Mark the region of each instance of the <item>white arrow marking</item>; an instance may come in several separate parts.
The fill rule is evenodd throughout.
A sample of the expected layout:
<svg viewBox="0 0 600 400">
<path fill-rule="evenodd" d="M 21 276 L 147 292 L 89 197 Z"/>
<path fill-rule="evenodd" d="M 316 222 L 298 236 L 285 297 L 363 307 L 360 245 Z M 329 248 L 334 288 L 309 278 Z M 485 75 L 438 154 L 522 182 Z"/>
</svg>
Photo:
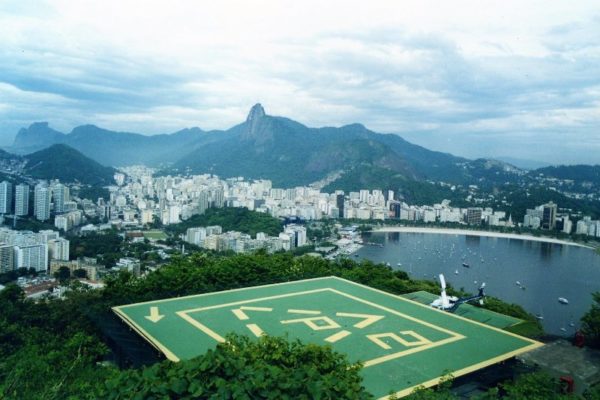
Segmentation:
<svg viewBox="0 0 600 400">
<path fill-rule="evenodd" d="M 158 307 L 152 306 L 154 307 L 150 307 L 150 315 L 148 316 L 146 316 L 144 317 L 152 322 L 156 323 L 161 320 L 164 316 L 159 314 L 159 311 Z"/>
</svg>

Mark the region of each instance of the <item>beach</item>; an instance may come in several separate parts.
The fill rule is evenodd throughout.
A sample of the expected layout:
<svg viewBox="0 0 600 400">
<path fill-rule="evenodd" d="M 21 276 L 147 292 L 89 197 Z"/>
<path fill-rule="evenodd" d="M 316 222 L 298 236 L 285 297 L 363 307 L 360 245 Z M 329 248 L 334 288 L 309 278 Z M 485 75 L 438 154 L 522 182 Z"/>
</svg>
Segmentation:
<svg viewBox="0 0 600 400">
<path fill-rule="evenodd" d="M 530 235 L 509 233 L 504 233 L 488 231 L 482 231 L 462 229 L 429 228 L 427 227 L 408 227 L 391 226 L 372 229 L 372 232 L 380 232 L 421 233 L 423 233 L 457 235 L 463 235 L 502 238 L 533 241 L 566 245 L 595 249 L 593 247 L 569 241 L 545 237 L 539 237 Z"/>
</svg>

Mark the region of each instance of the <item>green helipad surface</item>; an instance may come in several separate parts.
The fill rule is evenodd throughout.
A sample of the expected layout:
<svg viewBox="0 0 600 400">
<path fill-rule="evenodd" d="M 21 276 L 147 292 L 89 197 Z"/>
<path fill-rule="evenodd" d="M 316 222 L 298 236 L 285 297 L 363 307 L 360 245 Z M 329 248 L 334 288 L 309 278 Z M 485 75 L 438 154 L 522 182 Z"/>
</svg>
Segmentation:
<svg viewBox="0 0 600 400">
<path fill-rule="evenodd" d="M 420 303 L 335 277 L 322 278 L 233 290 L 115 307 L 114 311 L 136 331 L 173 361 L 195 357 L 216 346 L 229 331 L 258 336 L 264 333 L 275 335 L 287 334 L 292 338 L 299 338 L 305 342 L 331 345 L 335 350 L 347 354 L 351 361 L 361 360 L 364 365 L 363 373 L 365 387 L 377 397 L 384 398 L 393 391 L 400 396 L 407 395 L 418 385 L 431 386 L 436 384 L 442 376 L 450 373 L 457 377 L 541 346 L 539 343 L 463 317 L 433 309 Z"/>
<path fill-rule="evenodd" d="M 523 320 L 502 314 L 489 310 L 477 307 L 470 304 L 462 304 L 455 312 L 455 314 L 460 316 L 502 329 L 524 322 Z M 403 295 L 402 297 L 427 305 L 437 299 L 439 295 L 437 295 L 423 291 L 419 291 Z"/>
</svg>

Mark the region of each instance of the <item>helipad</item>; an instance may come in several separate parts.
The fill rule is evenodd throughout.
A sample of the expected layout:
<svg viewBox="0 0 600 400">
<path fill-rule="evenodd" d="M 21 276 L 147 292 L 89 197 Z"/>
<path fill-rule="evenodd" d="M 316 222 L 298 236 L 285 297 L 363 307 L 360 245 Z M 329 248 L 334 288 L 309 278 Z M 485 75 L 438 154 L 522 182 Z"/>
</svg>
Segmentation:
<svg viewBox="0 0 600 400">
<path fill-rule="evenodd" d="M 227 333 L 235 332 L 257 337 L 263 334 L 278 335 L 288 334 L 290 338 L 298 338 L 305 342 L 331 345 L 335 350 L 346 354 L 352 362 L 360 360 L 364 365 L 362 372 L 365 387 L 377 397 L 385 397 L 393 392 L 401 396 L 409 394 L 417 385 L 432 386 L 444 375 L 460 376 L 541 346 L 538 342 L 445 312 L 436 310 L 413 301 L 336 277 L 321 278 L 232 290 L 115 307 L 114 311 L 128 324 L 172 361 L 192 358 L 202 354 L 224 340 Z"/>
</svg>

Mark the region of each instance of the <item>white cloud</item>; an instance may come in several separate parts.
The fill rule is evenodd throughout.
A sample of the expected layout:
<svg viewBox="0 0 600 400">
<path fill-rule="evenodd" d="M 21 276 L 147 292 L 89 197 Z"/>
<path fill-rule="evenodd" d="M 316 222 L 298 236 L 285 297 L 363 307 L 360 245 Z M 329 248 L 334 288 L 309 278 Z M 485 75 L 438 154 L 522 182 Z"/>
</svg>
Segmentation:
<svg viewBox="0 0 600 400">
<path fill-rule="evenodd" d="M 0 115 L 0 141 L 9 142 L 19 126 L 44 118 L 65 131 L 78 124 L 95 123 L 108 128 L 149 133 L 163 133 L 191 126 L 225 129 L 243 120 L 251 104 L 261 101 L 269 114 L 289 116 L 309 126 L 338 125 L 361 121 L 371 129 L 406 134 L 418 131 L 428 144 L 447 133 L 456 141 L 462 129 L 482 139 L 498 134 L 513 142 L 520 131 L 542 138 L 551 130 L 588 138 L 598 119 L 600 60 L 600 7 L 596 1 L 565 2 L 525 1 L 365 1 L 212 1 L 180 0 L 168 4 L 158 0 L 52 1 L 32 3 L 16 0 L 0 4 Z"/>
</svg>

